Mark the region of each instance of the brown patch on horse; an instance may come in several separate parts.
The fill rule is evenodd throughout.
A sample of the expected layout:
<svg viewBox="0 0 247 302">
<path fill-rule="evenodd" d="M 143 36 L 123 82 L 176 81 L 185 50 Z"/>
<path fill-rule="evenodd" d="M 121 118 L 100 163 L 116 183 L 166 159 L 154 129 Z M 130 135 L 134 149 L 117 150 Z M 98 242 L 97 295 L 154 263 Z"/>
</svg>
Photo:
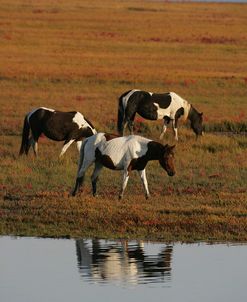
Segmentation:
<svg viewBox="0 0 247 302">
<path fill-rule="evenodd" d="M 157 142 L 151 141 L 147 144 L 147 153 L 142 156 L 138 158 L 132 159 L 128 167 L 128 171 L 134 170 L 138 170 L 139 171 L 145 169 L 146 165 L 147 165 L 148 161 L 153 160 L 157 160 L 163 156 L 164 150 L 164 146 Z"/>
<path fill-rule="evenodd" d="M 147 164 L 148 160 L 146 155 L 143 156 L 139 158 L 132 159 L 127 169 L 129 173 L 132 170 L 136 170 L 140 171 L 144 169 L 145 169 L 145 168 Z"/>
<path fill-rule="evenodd" d="M 97 161 L 101 163 L 103 166 L 113 170 L 117 169 L 116 168 L 111 158 L 107 155 L 102 155 L 101 151 L 97 148 L 95 151 L 95 156 Z"/>
<path fill-rule="evenodd" d="M 120 135 L 109 133 L 107 133 L 104 135 L 106 139 L 106 141 L 109 141 L 115 138 L 121 137 L 120 136 Z"/>
</svg>

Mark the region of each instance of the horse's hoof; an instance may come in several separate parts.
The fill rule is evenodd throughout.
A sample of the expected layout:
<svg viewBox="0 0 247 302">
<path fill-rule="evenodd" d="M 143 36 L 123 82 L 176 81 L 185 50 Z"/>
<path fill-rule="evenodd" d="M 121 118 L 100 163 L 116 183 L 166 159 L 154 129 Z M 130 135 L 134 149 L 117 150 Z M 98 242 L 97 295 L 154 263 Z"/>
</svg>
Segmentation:
<svg viewBox="0 0 247 302">
<path fill-rule="evenodd" d="M 150 198 L 150 194 L 146 194 L 146 196 L 145 194 L 146 200 Z"/>
<path fill-rule="evenodd" d="M 120 201 L 123 197 L 123 195 L 119 195 L 118 198 Z"/>
</svg>

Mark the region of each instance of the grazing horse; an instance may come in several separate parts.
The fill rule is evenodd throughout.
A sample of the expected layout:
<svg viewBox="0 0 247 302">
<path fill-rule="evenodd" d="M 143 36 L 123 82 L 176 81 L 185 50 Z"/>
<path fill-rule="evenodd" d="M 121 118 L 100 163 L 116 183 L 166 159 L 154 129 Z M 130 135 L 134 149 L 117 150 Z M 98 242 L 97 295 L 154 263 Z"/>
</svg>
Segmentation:
<svg viewBox="0 0 247 302">
<path fill-rule="evenodd" d="M 97 132 L 91 123 L 79 112 L 63 112 L 43 107 L 41 107 L 33 110 L 26 115 L 24 121 L 22 136 L 22 141 L 20 150 L 19 155 L 21 155 L 25 152 L 26 156 L 27 155 L 31 145 L 32 145 L 35 154 L 37 157 L 38 145 L 38 140 L 41 134 L 43 134 L 47 137 L 52 140 L 59 141 L 64 141 L 64 145 L 61 151 L 60 156 L 61 157 L 75 140 L 77 143 L 78 150 L 80 150 L 81 145 L 83 137 L 88 137 L 92 135 L 97 133 Z M 31 135 L 29 138 L 30 130 L 31 128 Z"/>
<path fill-rule="evenodd" d="M 130 90 L 121 95 L 119 99 L 118 114 L 118 131 L 122 136 L 127 125 L 132 135 L 133 133 L 133 126 L 136 113 L 138 113 L 143 118 L 151 120 L 156 120 L 163 119 L 164 121 L 163 129 L 159 139 L 162 139 L 166 131 L 168 125 L 171 120 L 172 126 L 174 133 L 175 139 L 178 140 L 178 133 L 177 128 L 178 124 L 178 120 L 182 115 L 185 120 L 189 119 L 191 123 L 191 127 L 197 136 L 202 134 L 203 127 L 202 126 L 202 117 L 203 113 L 199 113 L 193 106 L 174 92 L 159 94 L 137 90 Z"/>
<path fill-rule="evenodd" d="M 72 195 L 74 196 L 83 182 L 85 173 L 91 164 L 95 163 L 94 171 L 91 177 L 93 192 L 94 197 L 97 189 L 96 187 L 98 176 L 102 168 L 106 167 L 113 170 L 123 170 L 123 179 L 122 186 L 119 198 L 122 198 L 125 188 L 126 188 L 130 173 L 133 170 L 137 170 L 141 178 L 145 191 L 146 198 L 150 196 L 147 182 L 145 168 L 147 164 L 150 160 L 158 160 L 163 169 L 165 169 L 169 176 L 173 176 L 175 173 L 173 162 L 174 153 L 173 152 L 174 146 L 163 145 L 159 143 L 140 136 L 133 135 L 122 137 L 118 137 L 103 133 L 99 133 L 84 140 L 81 150 L 76 182 Z"/>
</svg>

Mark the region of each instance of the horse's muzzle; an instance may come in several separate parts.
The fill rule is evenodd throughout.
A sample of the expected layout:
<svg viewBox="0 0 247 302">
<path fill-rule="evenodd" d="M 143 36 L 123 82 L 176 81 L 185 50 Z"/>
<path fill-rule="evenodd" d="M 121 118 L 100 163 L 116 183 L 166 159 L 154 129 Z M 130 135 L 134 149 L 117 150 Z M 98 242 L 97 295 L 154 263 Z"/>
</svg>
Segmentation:
<svg viewBox="0 0 247 302">
<path fill-rule="evenodd" d="M 175 174 L 175 172 L 173 171 L 169 171 L 168 174 L 170 176 L 174 176 Z"/>
</svg>

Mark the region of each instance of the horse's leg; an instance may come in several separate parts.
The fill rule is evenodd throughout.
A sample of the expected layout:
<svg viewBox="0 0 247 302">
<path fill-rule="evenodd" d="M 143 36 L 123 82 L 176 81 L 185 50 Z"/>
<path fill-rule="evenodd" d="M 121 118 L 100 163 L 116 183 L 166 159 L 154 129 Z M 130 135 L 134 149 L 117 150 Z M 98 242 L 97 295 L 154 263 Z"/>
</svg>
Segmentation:
<svg viewBox="0 0 247 302">
<path fill-rule="evenodd" d="M 136 113 L 137 108 L 136 105 L 131 105 L 133 106 L 127 106 L 126 110 L 125 111 L 125 115 L 123 125 L 123 133 L 124 135 L 124 131 L 127 126 L 128 126 L 128 128 L 131 134 L 133 134 L 133 130 L 134 120 Z"/>
<path fill-rule="evenodd" d="M 38 142 L 36 141 L 34 141 L 34 153 L 36 157 L 38 154 Z"/>
<path fill-rule="evenodd" d="M 33 139 L 32 135 L 28 140 L 28 142 L 25 148 L 25 153 L 27 156 L 30 148 L 33 144 L 32 145 Z"/>
<path fill-rule="evenodd" d="M 137 112 L 135 112 L 128 121 L 128 127 L 131 135 L 135 134 L 134 133 L 133 131 L 134 125 L 134 121 L 136 113 Z"/>
<path fill-rule="evenodd" d="M 72 192 L 71 193 L 72 197 L 73 195 L 74 197 L 83 183 L 84 181 L 85 171 L 83 174 L 82 172 L 80 176 L 77 176 L 75 186 Z"/>
<path fill-rule="evenodd" d="M 36 141 L 33 137 L 33 135 L 29 140 L 28 146 L 26 150 L 26 154 L 28 154 L 28 152 L 31 146 L 32 146 L 34 153 L 35 156 L 39 155 L 38 154 L 38 144 L 37 139 Z"/>
<path fill-rule="evenodd" d="M 64 143 L 64 145 L 59 156 L 60 157 L 64 156 L 63 155 L 69 147 L 75 140 L 76 139 L 72 139 L 70 140 L 66 140 Z"/>
<path fill-rule="evenodd" d="M 75 196 L 82 184 L 83 184 L 86 170 L 87 170 L 92 163 L 93 162 L 86 161 L 88 162 L 84 162 L 82 158 L 82 162 L 80 159 L 76 181 L 75 186 L 72 192 L 71 193 L 72 196 Z"/>
<path fill-rule="evenodd" d="M 128 124 L 128 121 L 124 121 L 123 125 L 123 129 L 121 135 L 124 136 L 124 133 L 126 128 Z"/>
<path fill-rule="evenodd" d="M 82 146 L 82 141 L 78 141 L 76 142 L 78 151 L 80 154 L 81 144 Z"/>
<path fill-rule="evenodd" d="M 98 177 L 100 172 L 103 167 L 103 165 L 98 162 L 95 162 L 95 165 L 93 173 L 91 177 L 92 184 L 93 196 L 96 196 L 97 189 L 97 185 Z"/>
<path fill-rule="evenodd" d="M 146 175 L 145 169 L 137 172 L 139 173 L 139 174 L 141 178 L 143 186 L 145 191 L 145 196 L 147 200 L 150 196 L 150 193 L 149 192 L 147 180 Z"/>
<path fill-rule="evenodd" d="M 41 131 L 39 129 L 33 128 L 32 129 L 32 134 L 30 142 L 30 146 L 31 144 L 35 155 L 36 157 L 38 154 L 38 140 L 41 134 Z"/>
<path fill-rule="evenodd" d="M 127 170 L 124 170 L 123 174 L 123 178 L 122 187 L 119 195 L 119 199 L 122 199 L 124 192 L 125 189 L 127 185 L 129 177 L 129 174 Z"/>
<path fill-rule="evenodd" d="M 162 140 L 167 129 L 167 125 L 168 125 L 170 120 L 169 120 L 165 118 L 164 117 L 164 122 L 162 130 L 160 137 L 160 140 Z"/>
<path fill-rule="evenodd" d="M 131 120 L 129 120 L 128 123 L 128 128 L 130 132 L 131 136 L 132 135 L 135 133 L 133 132 L 134 122 Z"/>
<path fill-rule="evenodd" d="M 178 130 L 177 129 L 178 119 L 174 118 L 176 119 L 172 120 L 172 126 L 175 138 L 176 141 L 178 141 Z"/>
</svg>

